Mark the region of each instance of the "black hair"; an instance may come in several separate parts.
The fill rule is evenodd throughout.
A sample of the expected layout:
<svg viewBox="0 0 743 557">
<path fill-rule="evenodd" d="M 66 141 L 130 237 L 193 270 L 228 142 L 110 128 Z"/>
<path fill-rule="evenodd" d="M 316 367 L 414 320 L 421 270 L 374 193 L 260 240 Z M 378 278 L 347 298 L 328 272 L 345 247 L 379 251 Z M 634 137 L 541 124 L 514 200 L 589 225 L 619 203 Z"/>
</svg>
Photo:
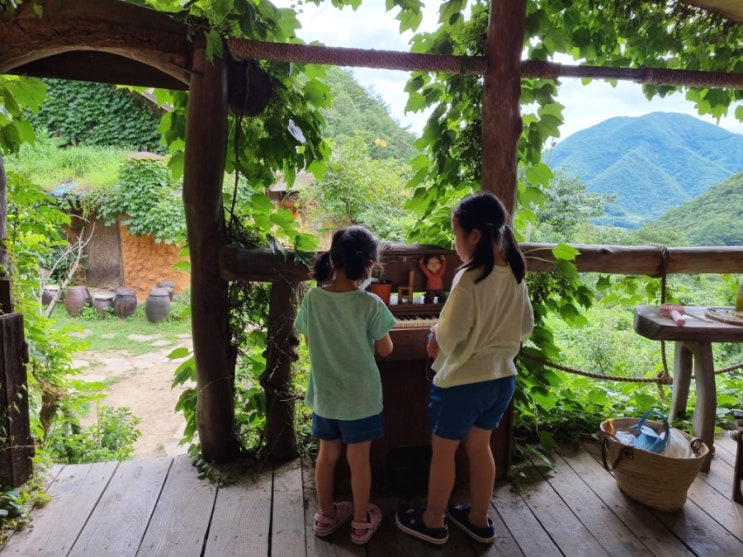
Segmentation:
<svg viewBox="0 0 743 557">
<path fill-rule="evenodd" d="M 332 280 L 334 270 L 342 270 L 349 280 L 359 280 L 367 278 L 368 267 L 378 262 L 378 240 L 369 230 L 362 226 L 355 225 L 339 229 L 333 234 L 330 249 L 318 255 L 314 262 L 310 277 L 315 279 L 319 285 L 326 284 Z"/>
<path fill-rule="evenodd" d="M 475 282 L 481 281 L 491 273 L 495 263 L 494 246 L 501 249 L 516 279 L 520 283 L 524 278 L 526 271 L 526 260 L 507 221 L 508 216 L 504 205 L 492 192 L 482 191 L 470 195 L 461 200 L 454 209 L 452 214 L 457 220 L 458 224 L 465 232 L 469 233 L 476 229 L 481 232 L 481 241 L 477 244 L 475 252 L 470 259 L 459 268 L 483 268 L 483 274 Z"/>
</svg>

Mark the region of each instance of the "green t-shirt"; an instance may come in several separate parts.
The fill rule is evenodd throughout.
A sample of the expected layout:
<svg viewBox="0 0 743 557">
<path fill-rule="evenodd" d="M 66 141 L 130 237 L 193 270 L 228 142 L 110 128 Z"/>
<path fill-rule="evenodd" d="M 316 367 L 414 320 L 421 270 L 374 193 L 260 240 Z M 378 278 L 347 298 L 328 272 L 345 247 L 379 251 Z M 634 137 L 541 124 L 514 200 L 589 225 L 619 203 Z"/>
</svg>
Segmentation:
<svg viewBox="0 0 743 557">
<path fill-rule="evenodd" d="M 345 292 L 332 292 L 319 288 L 313 288 L 305 294 L 294 323 L 295 328 L 308 338 L 311 370 L 306 402 L 313 412 L 324 418 L 348 420 L 360 419 L 375 415 L 382 411 L 382 390 L 379 371 L 374 358 L 374 343 L 388 333 L 396 321 L 389 309 L 377 296 L 361 290 Z"/>
</svg>

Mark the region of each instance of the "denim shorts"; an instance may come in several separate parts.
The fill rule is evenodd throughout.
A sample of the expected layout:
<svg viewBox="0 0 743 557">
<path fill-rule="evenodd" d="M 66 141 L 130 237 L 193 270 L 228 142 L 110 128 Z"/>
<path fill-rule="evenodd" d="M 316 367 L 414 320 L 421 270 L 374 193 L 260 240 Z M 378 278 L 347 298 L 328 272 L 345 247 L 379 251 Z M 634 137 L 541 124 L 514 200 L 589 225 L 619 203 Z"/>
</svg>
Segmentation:
<svg viewBox="0 0 743 557">
<path fill-rule="evenodd" d="M 496 430 L 515 391 L 515 375 L 493 380 L 444 388 L 432 384 L 430 389 L 428 409 L 432 432 L 439 437 L 451 440 L 460 440 L 465 438 L 473 425 L 485 430 Z"/>
<path fill-rule="evenodd" d="M 324 418 L 312 413 L 312 435 L 322 440 L 330 441 L 340 439 L 346 444 L 353 444 L 378 439 L 383 436 L 383 413 L 377 415 L 355 420 L 343 420 Z"/>
</svg>

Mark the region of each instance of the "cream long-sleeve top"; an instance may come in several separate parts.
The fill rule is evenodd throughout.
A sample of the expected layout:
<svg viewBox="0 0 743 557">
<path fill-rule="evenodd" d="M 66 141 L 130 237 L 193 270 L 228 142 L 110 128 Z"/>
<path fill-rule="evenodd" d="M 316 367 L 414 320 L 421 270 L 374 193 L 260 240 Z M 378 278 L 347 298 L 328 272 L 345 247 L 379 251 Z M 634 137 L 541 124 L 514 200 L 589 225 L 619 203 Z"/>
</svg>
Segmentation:
<svg viewBox="0 0 743 557">
<path fill-rule="evenodd" d="M 450 295 L 441 312 L 436 327 L 436 338 L 440 351 L 432 366 L 436 374 L 432 382 L 439 387 L 448 387 L 485 381 L 518 374 L 513 360 L 519 351 L 521 343 L 529 338 L 534 326 L 533 312 L 525 280 L 518 284 L 509 266 L 495 266 L 488 277 L 476 284 L 475 280 L 483 274 L 481 269 L 458 271 L 453 280 Z"/>
</svg>

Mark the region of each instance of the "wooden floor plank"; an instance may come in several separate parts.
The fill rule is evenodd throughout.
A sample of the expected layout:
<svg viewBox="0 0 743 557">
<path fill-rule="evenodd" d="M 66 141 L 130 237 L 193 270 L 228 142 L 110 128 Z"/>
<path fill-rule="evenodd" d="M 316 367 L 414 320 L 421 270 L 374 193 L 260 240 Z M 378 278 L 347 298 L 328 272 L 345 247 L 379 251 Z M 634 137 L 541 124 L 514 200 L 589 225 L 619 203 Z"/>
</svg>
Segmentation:
<svg viewBox="0 0 743 557">
<path fill-rule="evenodd" d="M 631 499 L 620 490 L 613 476 L 605 470 L 600 462 L 597 444 L 588 442 L 582 444 L 582 451 L 573 452 L 569 455 L 564 455 L 564 461 L 589 485 L 591 489 L 615 515 L 618 523 L 622 524 L 636 535 L 650 551 L 652 555 L 659 557 L 689 557 L 694 554 L 644 506 Z M 596 458 L 587 452 L 585 448 L 592 448 L 596 453 Z"/>
<path fill-rule="evenodd" d="M 115 555 L 119 557 L 135 556 L 156 504 L 172 461 L 171 457 L 152 459 L 124 461 L 120 463 L 90 517 L 68 555 L 72 557 L 85 555 L 97 557 L 105 555 Z"/>
<path fill-rule="evenodd" d="M 54 557 L 67 554 L 87 521 L 118 465 L 117 461 L 105 463 L 64 466 L 59 472 L 46 493 L 52 498 L 45 506 L 34 510 L 32 514 L 33 521 L 32 526 L 14 534 L 2 550 L 3 555 Z"/>
<path fill-rule="evenodd" d="M 313 465 L 298 461 L 279 467 L 228 469 L 235 482 L 223 488 L 198 478 L 187 457 L 175 458 L 168 472 L 167 459 L 55 467 L 48 482 L 51 500 L 45 507 L 32 511 L 33 524 L 27 530 L 14 534 L 2 551 L 4 555 L 62 556 L 66 555 L 125 556 L 156 557 L 166 556 L 315 557 L 507 557 L 607 555 L 614 557 L 743 557 L 743 505 L 732 503 L 732 462 L 737 445 L 719 436 L 710 472 L 698 474 L 688 491 L 688 498 L 681 512 L 665 513 L 649 509 L 623 494 L 613 476 L 602 466 L 597 442 L 586 442 L 579 451 L 558 450 L 555 456 L 555 469 L 549 473 L 536 462 L 516 465 L 512 473 L 514 484 L 501 482 L 494 488 L 491 514 L 498 532 L 495 544 L 478 544 L 450 524 L 450 542 L 438 548 L 399 532 L 394 522 L 394 512 L 401 499 L 392 494 L 372 493 L 372 501 L 380 506 L 384 514 L 383 525 L 368 544 L 359 547 L 351 542 L 349 524 L 326 539 L 317 538 L 311 528 L 316 507 Z M 468 501 L 466 486 L 457 484 L 452 501 Z M 411 501 L 418 506 L 426 503 L 422 495 Z M 338 493 L 338 499 L 350 499 L 350 494 Z"/>
<path fill-rule="evenodd" d="M 525 502 L 521 495 L 514 491 L 509 483 L 495 486 L 493 503 L 496 511 L 521 551 L 526 556 L 536 556 L 545 557 L 562 556 L 563 554 L 544 529 L 537 518 Z"/>
<path fill-rule="evenodd" d="M 272 473 L 269 466 L 263 470 L 240 475 L 235 483 L 218 488 L 211 524 L 204 557 L 228 557 L 263 556 L 268 555 L 272 498 Z"/>
<path fill-rule="evenodd" d="M 193 466 L 189 457 L 184 455 L 174 459 L 163 488 L 139 549 L 137 553 L 138 557 L 200 557 L 204 545 L 217 492 L 216 484 L 207 479 L 199 478 L 197 469 Z"/>
<path fill-rule="evenodd" d="M 304 557 L 306 553 L 303 486 L 302 479 L 302 468 L 299 460 L 287 464 L 278 466 L 273 471 L 273 515 L 272 522 L 271 555 L 286 557 Z"/>
<path fill-rule="evenodd" d="M 533 480 L 529 487 L 528 494 L 523 497 L 524 501 L 548 535 L 565 554 L 574 557 L 600 557 L 609 555 L 596 539 L 591 531 L 585 526 L 548 482 L 543 482 L 540 476 Z M 533 474 L 540 474 L 534 468 Z"/>
<path fill-rule="evenodd" d="M 743 544 L 693 502 L 688 502 L 681 510 L 675 513 L 663 513 L 654 511 L 655 516 L 680 538 L 697 555 L 701 557 L 736 556 L 743 556 Z"/>
<path fill-rule="evenodd" d="M 633 531 L 618 520 L 612 508 L 604 502 L 598 494 L 592 490 L 585 477 L 575 471 L 560 454 L 555 456 L 555 469 L 545 474 L 546 479 L 555 491 L 609 555 L 616 557 L 649 557 L 653 554 L 643 543 Z M 577 458 L 577 453 L 585 451 L 578 449 L 570 458 Z M 604 470 L 599 470 L 599 473 L 609 474 Z M 594 482 L 598 479 L 593 476 Z"/>
</svg>

